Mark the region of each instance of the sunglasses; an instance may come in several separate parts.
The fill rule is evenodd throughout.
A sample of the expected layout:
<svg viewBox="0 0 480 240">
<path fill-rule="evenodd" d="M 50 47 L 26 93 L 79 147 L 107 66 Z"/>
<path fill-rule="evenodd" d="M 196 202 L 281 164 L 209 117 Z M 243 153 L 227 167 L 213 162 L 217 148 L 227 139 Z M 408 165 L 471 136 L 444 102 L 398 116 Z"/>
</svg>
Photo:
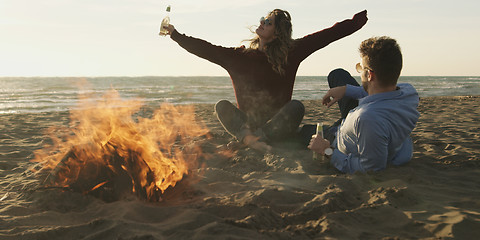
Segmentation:
<svg viewBox="0 0 480 240">
<path fill-rule="evenodd" d="M 269 18 L 261 17 L 260 22 L 262 24 L 268 25 L 272 25 L 272 23 L 270 19 Z"/>
<path fill-rule="evenodd" d="M 373 70 L 367 67 L 364 67 L 360 64 L 362 63 L 357 63 L 355 67 L 356 67 L 356 71 L 359 73 L 362 73 L 365 69 L 370 71 L 373 72 Z"/>
</svg>

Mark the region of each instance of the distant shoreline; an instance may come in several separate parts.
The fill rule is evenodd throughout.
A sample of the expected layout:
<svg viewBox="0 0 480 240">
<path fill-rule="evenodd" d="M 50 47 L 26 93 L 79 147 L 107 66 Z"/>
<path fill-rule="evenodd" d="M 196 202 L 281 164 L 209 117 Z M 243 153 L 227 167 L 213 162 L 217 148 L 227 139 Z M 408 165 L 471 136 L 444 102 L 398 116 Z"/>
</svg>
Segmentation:
<svg viewBox="0 0 480 240">
<path fill-rule="evenodd" d="M 95 99 L 100 97 L 112 89 L 116 90 L 122 99 L 139 98 L 147 105 L 157 105 L 164 102 L 176 104 L 214 103 L 223 99 L 235 102 L 235 95 L 230 77 L 221 76 L 217 77 L 203 76 L 201 77 L 112 77 L 90 78 L 75 77 L 15 78 L 0 78 L 2 89 L 0 93 L 0 113 L 17 112 L 17 113 L 28 112 L 62 111 L 76 106 L 80 94 L 87 94 Z M 416 89 L 420 97 L 439 96 L 459 96 L 478 95 L 480 91 L 480 77 L 401 77 L 399 82 L 412 84 Z M 303 100 L 310 100 L 321 99 L 329 89 L 327 77 L 323 76 L 298 76 L 295 82 L 292 99 Z M 360 78 L 356 75 L 355 79 L 360 82 Z"/>
</svg>

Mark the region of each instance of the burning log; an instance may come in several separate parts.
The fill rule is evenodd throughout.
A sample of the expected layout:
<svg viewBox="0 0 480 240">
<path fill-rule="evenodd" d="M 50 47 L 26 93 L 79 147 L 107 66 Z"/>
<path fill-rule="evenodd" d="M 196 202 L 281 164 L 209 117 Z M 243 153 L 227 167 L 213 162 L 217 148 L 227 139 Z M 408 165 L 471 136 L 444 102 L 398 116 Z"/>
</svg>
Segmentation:
<svg viewBox="0 0 480 240">
<path fill-rule="evenodd" d="M 73 147 L 70 151 L 69 150 L 57 165 L 48 175 L 43 183 L 45 185 L 54 185 L 61 184 L 74 191 L 95 196 L 107 201 L 113 201 L 117 200 L 126 194 L 133 192 L 140 198 L 152 201 L 161 201 L 161 191 L 156 185 L 156 179 L 154 174 L 147 163 L 141 158 L 139 154 L 133 151 L 129 151 L 128 157 L 121 157 L 115 149 L 111 152 L 105 153 L 101 158 L 101 162 L 97 161 L 91 161 L 79 169 L 74 169 L 77 161 L 82 161 L 78 156 L 78 151 L 85 151 L 85 148 Z M 73 174 L 77 175 L 75 177 L 67 176 Z M 145 176 L 143 180 L 140 176 Z"/>
<path fill-rule="evenodd" d="M 86 161 L 81 159 L 82 152 L 89 151 L 88 145 L 84 145 L 73 147 L 66 153 L 55 167 L 49 173 L 43 182 L 43 186 L 62 186 L 76 192 L 95 196 L 109 202 L 117 200 L 126 194 L 133 193 L 138 197 L 150 201 L 162 201 L 161 197 L 163 190 L 156 184 L 165 182 L 165 178 L 160 179 L 150 167 L 148 163 L 143 159 L 140 153 L 130 150 L 126 156 L 121 156 L 117 147 L 107 143 L 108 147 L 99 159 L 87 159 Z M 172 187 L 176 186 L 173 183 Z"/>
<path fill-rule="evenodd" d="M 189 173 L 189 168 L 193 167 L 197 157 L 201 155 L 201 149 L 197 147 L 183 148 L 177 147 L 187 145 L 195 137 L 205 135 L 208 131 L 196 123 L 193 108 L 184 106 L 178 107 L 165 104 L 155 112 L 152 118 L 139 118 L 136 122 L 131 117 L 139 108 L 138 101 L 121 101 L 115 91 L 105 96 L 101 105 L 96 103 L 72 112 L 72 121 L 77 124 L 70 133 L 61 138 L 57 136 L 52 137 L 54 145 L 36 152 L 36 161 L 44 163 L 44 167 L 49 173 L 43 182 L 43 186 L 59 187 L 90 195 L 96 196 L 107 201 L 114 201 L 126 194 L 132 193 L 142 199 L 150 201 L 160 201 L 162 193 L 168 188 L 173 187 Z M 121 108 L 110 106 L 127 106 Z"/>
</svg>

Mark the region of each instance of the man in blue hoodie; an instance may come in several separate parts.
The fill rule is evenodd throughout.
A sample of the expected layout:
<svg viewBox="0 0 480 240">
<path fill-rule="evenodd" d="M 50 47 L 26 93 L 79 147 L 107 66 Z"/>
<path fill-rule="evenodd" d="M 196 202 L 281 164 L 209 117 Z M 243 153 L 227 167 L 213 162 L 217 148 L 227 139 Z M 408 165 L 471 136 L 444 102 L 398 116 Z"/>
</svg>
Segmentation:
<svg viewBox="0 0 480 240">
<path fill-rule="evenodd" d="M 413 152 L 413 145 L 410 135 L 415 126 L 419 116 L 417 109 L 419 101 L 418 93 L 412 85 L 404 83 L 397 83 L 402 67 L 402 56 L 400 48 L 395 40 L 386 36 L 370 38 L 362 42 L 359 48 L 362 62 L 356 65 L 357 71 L 361 74 L 362 86 L 360 86 L 348 72 L 342 69 L 337 69 L 331 72 L 328 78 L 330 89 L 323 98 L 322 104 L 329 107 L 338 102 L 343 119 L 324 131 L 325 139 L 313 134 L 308 148 L 320 154 L 324 154 L 327 148 L 332 148 L 331 164 L 341 171 L 348 173 L 384 170 L 388 164 L 399 165 L 406 163 L 411 159 Z"/>
</svg>

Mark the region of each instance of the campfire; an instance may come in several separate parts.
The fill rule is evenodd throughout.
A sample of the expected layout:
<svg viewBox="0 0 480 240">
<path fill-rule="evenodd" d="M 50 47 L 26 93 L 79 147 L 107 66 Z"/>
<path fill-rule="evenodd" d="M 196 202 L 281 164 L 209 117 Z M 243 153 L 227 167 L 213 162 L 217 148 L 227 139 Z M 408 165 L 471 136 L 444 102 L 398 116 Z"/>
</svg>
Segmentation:
<svg viewBox="0 0 480 240">
<path fill-rule="evenodd" d="M 88 97 L 82 97 L 77 107 L 70 111 L 70 127 L 56 127 L 49 132 L 53 143 L 35 152 L 35 161 L 40 162 L 42 167 L 39 175 L 44 178 L 43 183 L 44 187 L 56 187 L 93 195 L 108 201 L 115 200 L 128 193 L 132 193 L 143 199 L 150 201 L 160 201 L 163 192 L 168 188 L 172 188 L 194 169 L 198 168 L 197 159 L 202 155 L 200 147 L 195 144 L 194 139 L 207 134 L 207 129 L 198 124 L 196 120 L 193 106 L 176 106 L 169 104 L 163 104 L 148 118 L 138 116 L 143 104 L 141 100 L 123 100 L 116 91 L 112 90 L 99 99 Z"/>
</svg>

